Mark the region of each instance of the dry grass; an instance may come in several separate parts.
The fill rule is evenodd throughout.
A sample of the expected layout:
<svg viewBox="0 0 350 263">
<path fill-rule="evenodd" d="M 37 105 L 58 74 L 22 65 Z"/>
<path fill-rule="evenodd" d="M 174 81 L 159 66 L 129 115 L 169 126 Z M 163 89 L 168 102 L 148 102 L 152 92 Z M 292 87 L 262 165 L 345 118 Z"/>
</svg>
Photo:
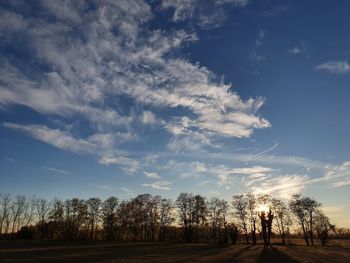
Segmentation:
<svg viewBox="0 0 350 263">
<path fill-rule="evenodd" d="M 295 262 L 328 262 L 350 262 L 350 241 L 343 241 L 335 240 L 325 247 L 319 246 L 307 247 L 299 241 L 292 242 L 299 245 L 287 246 L 283 246 L 276 244 L 265 250 L 261 244 L 254 246 L 241 244 L 229 246 L 220 246 L 205 244 L 173 244 L 151 243 L 129 243 L 97 242 L 81 242 L 35 241 L 0 241 L 0 262 L 111 262 L 176 262 L 240 262 L 244 263 L 263 262 L 280 262 L 284 263 Z"/>
</svg>

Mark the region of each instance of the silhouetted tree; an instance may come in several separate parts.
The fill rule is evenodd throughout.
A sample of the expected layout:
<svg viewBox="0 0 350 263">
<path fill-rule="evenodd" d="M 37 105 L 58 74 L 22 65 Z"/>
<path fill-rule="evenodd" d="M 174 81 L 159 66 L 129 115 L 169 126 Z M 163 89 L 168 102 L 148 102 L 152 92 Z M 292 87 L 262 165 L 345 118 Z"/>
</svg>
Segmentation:
<svg viewBox="0 0 350 263">
<path fill-rule="evenodd" d="M 44 229 L 46 221 L 47 216 L 50 209 L 50 202 L 43 198 L 37 198 L 35 201 L 36 212 L 39 220 L 39 224 L 40 236 L 42 240 L 44 237 Z"/>
<path fill-rule="evenodd" d="M 49 232 L 51 238 L 58 239 L 63 239 L 64 229 L 65 225 L 64 218 L 64 203 L 60 200 L 56 198 L 52 201 L 52 204 L 48 217 L 51 221 Z"/>
<path fill-rule="evenodd" d="M 301 227 L 303 232 L 303 236 L 305 241 L 308 246 L 309 244 L 309 242 L 307 233 L 306 229 L 307 219 L 307 212 L 305 209 L 305 205 L 303 201 L 303 199 L 300 194 L 296 194 L 292 196 L 292 198 L 289 203 L 289 206 L 292 212 L 296 217 Z"/>
<path fill-rule="evenodd" d="M 289 223 L 289 218 L 288 214 L 289 212 L 287 207 L 283 201 L 275 198 L 274 198 L 271 200 L 272 204 L 272 210 L 275 215 L 276 222 L 277 226 L 282 242 L 282 244 L 286 244 L 286 224 L 288 227 Z"/>
<path fill-rule="evenodd" d="M 250 227 L 252 235 L 252 238 L 253 244 L 256 244 L 256 227 L 257 213 L 256 208 L 257 210 L 257 203 L 256 196 L 252 193 L 248 193 L 247 195 L 246 193 L 247 202 L 247 206 L 249 219 L 250 223 Z"/>
<path fill-rule="evenodd" d="M 96 230 L 100 217 L 100 211 L 102 202 L 100 198 L 95 197 L 87 200 L 86 203 L 88 211 L 88 219 L 90 227 L 90 239 L 95 240 L 96 238 Z"/>
<path fill-rule="evenodd" d="M 110 197 L 104 201 L 102 205 L 102 218 L 103 226 L 107 235 L 107 239 L 109 240 L 113 240 L 116 238 L 115 234 L 117 226 L 117 213 L 119 202 L 118 198 L 114 197 Z"/>
<path fill-rule="evenodd" d="M 160 224 L 159 237 L 159 241 L 166 241 L 167 233 L 168 235 L 169 228 L 171 225 L 175 220 L 174 214 L 173 213 L 174 205 L 171 199 L 161 199 L 159 203 L 159 216 Z"/>
<path fill-rule="evenodd" d="M 25 206 L 26 202 L 26 197 L 22 195 L 17 195 L 11 207 L 12 215 L 12 223 L 11 238 L 13 238 L 15 231 L 18 231 L 19 229 L 19 225 L 20 219 L 24 211 Z M 17 230 L 16 228 L 17 226 Z"/>
<path fill-rule="evenodd" d="M 228 210 L 228 205 L 227 201 L 213 197 L 213 199 L 212 197 L 208 203 L 207 201 L 208 212 L 208 216 L 211 227 L 211 233 L 212 231 L 211 239 L 214 241 L 218 241 L 222 243 L 226 243 L 228 242 L 228 238 L 227 219 L 226 221 Z"/>
<path fill-rule="evenodd" d="M 248 208 L 248 201 L 244 194 L 239 194 L 241 195 L 234 195 L 232 199 L 232 203 L 233 207 L 235 210 L 235 215 L 240 222 L 240 223 L 245 235 L 246 243 L 249 244 L 249 239 L 247 223 L 248 217 L 247 206 Z"/>
<path fill-rule="evenodd" d="M 314 215 L 316 211 L 316 210 L 322 205 L 319 203 L 315 200 L 308 197 L 301 198 L 304 205 L 306 212 L 308 216 L 309 226 L 309 232 L 311 243 L 311 245 L 314 245 L 314 231 L 313 227 L 314 219 Z"/>
<path fill-rule="evenodd" d="M 36 204 L 35 203 L 36 199 L 35 196 L 33 196 L 29 199 L 27 199 L 24 209 L 23 218 L 23 224 L 25 227 L 29 227 L 33 222 L 34 217 L 35 213 Z"/>
<path fill-rule="evenodd" d="M 179 217 L 184 228 L 184 233 L 186 243 L 187 242 L 192 242 L 193 225 L 194 201 L 193 195 L 192 194 L 184 193 L 180 193 L 176 201 L 176 205 L 179 210 Z"/>
<path fill-rule="evenodd" d="M 319 239 L 321 244 L 324 246 L 329 242 L 330 238 L 330 233 L 331 231 L 335 232 L 335 225 L 332 225 L 330 222 L 329 218 L 323 214 L 323 212 L 319 210 L 316 210 L 314 216 L 315 228 Z"/>
<path fill-rule="evenodd" d="M 10 217 L 11 207 L 11 199 L 10 194 L 6 193 L 0 193 L 0 239 L 2 233 L 7 233 L 6 227 L 6 222 L 9 217 Z M 4 231 L 5 229 L 6 231 Z"/>
</svg>

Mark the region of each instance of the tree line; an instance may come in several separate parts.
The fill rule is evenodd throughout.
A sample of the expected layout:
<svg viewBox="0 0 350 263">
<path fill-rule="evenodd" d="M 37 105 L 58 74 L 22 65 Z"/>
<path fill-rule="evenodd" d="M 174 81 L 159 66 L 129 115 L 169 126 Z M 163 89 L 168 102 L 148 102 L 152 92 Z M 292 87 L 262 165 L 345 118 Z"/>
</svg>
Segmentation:
<svg viewBox="0 0 350 263">
<path fill-rule="evenodd" d="M 326 245 L 335 232 L 335 226 L 331 224 L 329 219 L 321 210 L 321 204 L 312 198 L 303 196 L 299 194 L 293 195 L 290 200 L 284 201 L 265 194 L 257 194 L 250 193 L 235 195 L 229 201 L 217 198 L 207 199 L 200 195 L 194 195 L 190 193 L 181 193 L 175 201 L 146 193 L 127 200 L 122 200 L 112 196 L 103 201 L 99 198 L 95 197 L 85 200 L 77 198 L 62 200 L 56 198 L 50 201 L 44 198 L 28 197 L 21 195 L 13 197 L 5 193 L 0 193 L 0 222 L 1 238 L 8 239 L 23 238 L 34 239 L 80 240 L 148 241 L 155 242 L 175 241 L 182 242 L 202 242 L 233 243 L 242 242 L 256 244 L 258 240 L 262 240 L 265 246 L 270 246 L 271 237 L 279 237 L 282 244 L 289 244 L 292 237 L 302 237 L 307 245 L 314 245 L 317 238 L 322 245 Z"/>
</svg>

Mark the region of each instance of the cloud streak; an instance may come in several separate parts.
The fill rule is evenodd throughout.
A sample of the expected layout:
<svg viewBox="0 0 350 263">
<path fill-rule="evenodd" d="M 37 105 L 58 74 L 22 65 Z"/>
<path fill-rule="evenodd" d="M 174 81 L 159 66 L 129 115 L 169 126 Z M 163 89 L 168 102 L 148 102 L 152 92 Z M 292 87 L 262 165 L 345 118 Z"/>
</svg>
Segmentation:
<svg viewBox="0 0 350 263">
<path fill-rule="evenodd" d="M 350 64 L 345 60 L 343 61 L 329 61 L 325 63 L 319 65 L 314 68 L 317 70 L 323 70 L 327 71 L 331 73 L 338 74 L 346 74 L 350 73 Z"/>
<path fill-rule="evenodd" d="M 82 119 L 88 123 L 89 138 L 80 134 L 86 134 L 85 130 L 75 129 L 74 137 L 66 130 L 50 129 L 41 124 L 32 124 L 25 127 L 20 124 L 5 124 L 10 128 L 23 131 L 35 138 L 64 150 L 80 153 L 92 153 L 97 150 L 101 164 L 120 164 L 120 142 L 136 142 L 145 130 L 152 128 L 170 135 L 168 149 L 175 152 L 186 151 L 195 151 L 205 148 L 217 147 L 216 141 L 222 138 L 248 138 L 258 129 L 268 128 L 272 125 L 258 113 L 264 102 L 264 98 L 251 98 L 244 100 L 233 90 L 230 83 L 225 83 L 213 72 L 198 63 L 192 63 L 185 58 L 178 55 L 178 51 L 198 40 L 196 32 L 187 28 L 174 27 L 167 31 L 152 28 L 150 24 L 157 13 L 147 2 L 140 0 L 135 1 L 98 1 L 92 9 L 83 1 L 66 1 L 58 5 L 54 2 L 43 2 L 41 7 L 45 12 L 22 13 L 18 10 L 26 10 L 27 5 L 24 1 L 16 11 L 2 10 L 8 19 L 1 27 L 1 34 L 7 36 L 4 45 L 18 44 L 17 33 L 21 34 L 23 51 L 28 52 L 31 58 L 23 62 L 19 57 L 14 60 L 4 54 L 0 57 L 0 109 L 13 105 L 25 106 L 50 119 L 56 119 L 67 126 L 74 125 L 71 120 Z M 215 10 L 222 10 L 229 6 L 244 6 L 248 2 L 241 0 L 224 0 L 213 3 Z M 178 18 L 188 19 L 181 15 L 182 5 L 186 5 L 188 1 L 164 1 L 161 8 L 174 8 Z M 126 97 L 131 101 L 129 105 L 121 106 L 122 102 Z M 165 116 L 158 116 L 161 111 L 173 112 Z M 35 61 L 47 66 L 39 67 L 30 61 Z M 195 8 L 200 8 L 200 1 L 194 1 Z"/>
</svg>

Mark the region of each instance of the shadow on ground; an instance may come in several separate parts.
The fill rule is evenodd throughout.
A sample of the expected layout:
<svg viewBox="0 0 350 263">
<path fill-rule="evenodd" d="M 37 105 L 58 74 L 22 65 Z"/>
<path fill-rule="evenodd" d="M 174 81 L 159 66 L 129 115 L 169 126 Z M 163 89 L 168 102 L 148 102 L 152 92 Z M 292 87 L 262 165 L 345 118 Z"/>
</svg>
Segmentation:
<svg viewBox="0 0 350 263">
<path fill-rule="evenodd" d="M 256 262 L 259 263 L 296 263 L 299 262 L 295 260 L 290 257 L 284 253 L 273 247 L 264 247 Z"/>
</svg>

